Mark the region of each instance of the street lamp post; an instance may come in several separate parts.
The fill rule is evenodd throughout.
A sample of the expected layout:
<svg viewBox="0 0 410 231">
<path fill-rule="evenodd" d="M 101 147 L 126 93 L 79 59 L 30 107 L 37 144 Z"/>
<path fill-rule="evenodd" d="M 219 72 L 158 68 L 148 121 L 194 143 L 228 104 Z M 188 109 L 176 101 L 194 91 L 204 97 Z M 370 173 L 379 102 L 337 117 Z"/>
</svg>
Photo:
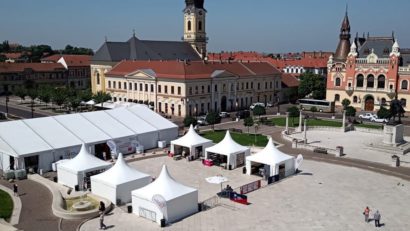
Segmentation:
<svg viewBox="0 0 410 231">
<path fill-rule="evenodd" d="M 307 144 L 307 117 L 305 117 L 304 120 L 304 144 Z"/>
</svg>

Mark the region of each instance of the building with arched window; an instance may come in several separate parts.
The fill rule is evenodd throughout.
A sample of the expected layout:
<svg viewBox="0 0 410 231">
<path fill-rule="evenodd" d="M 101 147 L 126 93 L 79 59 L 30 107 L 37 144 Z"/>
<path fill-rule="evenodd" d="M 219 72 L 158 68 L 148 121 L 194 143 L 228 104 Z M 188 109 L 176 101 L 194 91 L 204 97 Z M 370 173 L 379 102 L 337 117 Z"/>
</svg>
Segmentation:
<svg viewBox="0 0 410 231">
<path fill-rule="evenodd" d="M 368 35 L 362 37 L 356 36 L 350 44 L 350 24 L 347 12 L 342 23 L 339 45 L 334 56 L 331 56 L 328 61 L 328 67 L 327 90 L 326 98 L 330 101 L 335 101 L 336 106 L 342 107 L 341 101 L 346 98 L 352 102 L 352 106 L 360 110 L 371 111 L 376 111 L 382 106 L 389 106 L 390 101 L 397 96 L 401 101 L 403 106 L 406 111 L 410 111 L 410 107 L 406 105 L 407 100 L 410 100 L 410 91 L 409 87 L 410 75 L 410 49 L 400 49 L 398 42 L 394 35 L 385 37 L 373 37 Z"/>
</svg>

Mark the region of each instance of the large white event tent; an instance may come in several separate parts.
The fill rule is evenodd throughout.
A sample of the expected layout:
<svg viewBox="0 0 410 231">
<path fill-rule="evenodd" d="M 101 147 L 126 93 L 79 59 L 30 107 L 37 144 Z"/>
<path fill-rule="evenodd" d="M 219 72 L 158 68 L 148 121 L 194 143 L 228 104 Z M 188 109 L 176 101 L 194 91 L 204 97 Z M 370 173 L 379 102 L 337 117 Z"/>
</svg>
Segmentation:
<svg viewBox="0 0 410 231">
<path fill-rule="evenodd" d="M 227 160 L 226 162 L 227 164 L 227 168 L 230 169 L 234 169 L 241 166 L 245 164 L 245 157 L 250 155 L 250 148 L 241 145 L 235 142 L 232 138 L 230 134 L 229 130 L 228 130 L 223 140 L 217 144 L 211 147 L 206 148 L 205 151 L 205 159 L 209 159 L 210 154 L 214 154 L 226 156 Z"/>
<path fill-rule="evenodd" d="M 151 183 L 152 179 L 150 175 L 143 173 L 129 166 L 125 161 L 122 154 L 120 153 L 114 166 L 106 171 L 97 175 L 91 176 L 91 191 L 95 194 L 104 198 L 108 199 L 113 203 L 118 205 L 131 202 L 131 192 L 135 190 L 145 186 Z"/>
<path fill-rule="evenodd" d="M 251 176 L 252 168 L 252 164 L 261 164 L 265 165 L 265 170 L 267 165 L 269 166 L 267 172 L 269 176 L 279 176 L 279 178 L 286 177 L 295 173 L 295 158 L 282 152 L 276 148 L 271 138 L 270 138 L 265 148 L 259 152 L 253 155 L 246 157 L 246 166 L 247 174 Z"/>
<path fill-rule="evenodd" d="M 50 171 L 53 163 L 61 159 L 69 159 L 74 157 L 79 151 L 81 144 L 86 143 L 90 148 L 90 152 L 99 156 L 104 152 L 110 151 L 106 143 L 113 141 L 117 147 L 117 151 L 126 154 L 135 152 L 135 147 L 137 143 L 147 149 L 156 148 L 160 140 L 170 141 L 177 138 L 178 134 L 178 127 L 169 121 L 150 110 L 141 109 L 141 105 L 133 109 L 133 107 L 126 108 L 75 114 L 54 116 L 50 117 L 20 120 L 0 123 L 0 170 L 25 169 L 31 168 L 37 170 Z"/>
<path fill-rule="evenodd" d="M 205 138 L 197 134 L 192 125 L 191 125 L 188 131 L 185 135 L 181 137 L 176 140 L 171 141 L 171 153 L 178 154 L 176 155 L 181 154 L 184 148 L 184 146 L 187 150 L 189 155 L 196 159 L 199 157 L 200 153 L 204 153 L 205 149 L 213 145 L 212 141 Z"/>
<path fill-rule="evenodd" d="M 133 213 L 137 215 L 151 220 L 161 224 L 161 219 L 165 219 L 167 223 L 176 221 L 182 219 L 195 213 L 198 211 L 198 190 L 184 185 L 175 181 L 170 175 L 166 166 L 164 165 L 160 174 L 156 180 L 150 184 L 142 188 L 132 191 L 132 203 Z"/>
<path fill-rule="evenodd" d="M 83 144 L 80 151 L 74 158 L 67 161 L 61 163 L 57 165 L 57 169 L 58 183 L 65 185 L 74 189 L 77 184 L 80 190 L 82 189 L 84 184 L 84 178 L 89 177 L 96 174 L 104 171 L 111 167 L 111 164 L 100 159 L 89 153 L 85 144 Z"/>
</svg>

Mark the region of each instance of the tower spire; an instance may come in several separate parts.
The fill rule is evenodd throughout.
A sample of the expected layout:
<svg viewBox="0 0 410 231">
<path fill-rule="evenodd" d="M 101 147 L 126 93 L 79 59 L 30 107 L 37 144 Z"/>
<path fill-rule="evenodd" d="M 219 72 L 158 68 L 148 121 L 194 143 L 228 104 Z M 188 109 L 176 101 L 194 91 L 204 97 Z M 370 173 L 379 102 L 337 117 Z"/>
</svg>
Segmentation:
<svg viewBox="0 0 410 231">
<path fill-rule="evenodd" d="M 350 32 L 350 24 L 348 16 L 347 5 L 346 6 L 346 10 L 344 18 L 340 29 L 340 33 L 339 37 L 340 39 L 335 55 L 335 59 L 338 60 L 344 61 L 348 55 L 350 50 L 351 45 L 350 40 L 351 37 Z"/>
</svg>

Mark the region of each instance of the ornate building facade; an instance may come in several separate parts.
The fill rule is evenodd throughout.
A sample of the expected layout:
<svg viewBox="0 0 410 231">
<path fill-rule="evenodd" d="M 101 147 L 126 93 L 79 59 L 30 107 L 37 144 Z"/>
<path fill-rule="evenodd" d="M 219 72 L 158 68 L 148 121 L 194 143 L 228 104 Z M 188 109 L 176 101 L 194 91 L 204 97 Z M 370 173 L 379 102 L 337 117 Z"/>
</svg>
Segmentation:
<svg viewBox="0 0 410 231">
<path fill-rule="evenodd" d="M 394 35 L 386 37 L 356 36 L 350 45 L 350 25 L 347 13 L 342 23 L 339 43 L 335 55 L 330 57 L 328 61 L 328 70 L 326 99 L 329 101 L 335 101 L 336 106 L 341 106 L 342 99 L 349 99 L 352 106 L 360 110 L 369 111 L 376 111 L 382 106 L 388 106 L 390 101 L 396 97 L 401 100 L 402 104 L 406 111 L 410 110 L 410 105 L 407 103 L 410 99 L 410 49 L 400 49 L 399 44 Z"/>
</svg>

